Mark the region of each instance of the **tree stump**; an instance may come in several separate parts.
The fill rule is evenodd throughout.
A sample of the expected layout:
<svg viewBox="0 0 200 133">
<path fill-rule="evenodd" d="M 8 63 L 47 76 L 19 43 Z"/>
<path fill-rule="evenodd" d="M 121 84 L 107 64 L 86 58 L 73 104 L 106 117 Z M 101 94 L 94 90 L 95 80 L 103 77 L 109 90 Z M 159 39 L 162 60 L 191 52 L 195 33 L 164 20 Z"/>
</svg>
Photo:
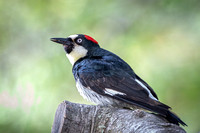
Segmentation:
<svg viewBox="0 0 200 133">
<path fill-rule="evenodd" d="M 52 133 L 186 133 L 184 129 L 174 124 L 170 123 L 169 123 L 163 118 L 155 114 L 149 113 L 139 109 L 135 110 L 122 109 L 109 106 L 92 105 L 88 105 L 73 103 L 67 101 L 63 101 L 58 107 L 55 115 L 54 122 L 52 128 Z"/>
</svg>

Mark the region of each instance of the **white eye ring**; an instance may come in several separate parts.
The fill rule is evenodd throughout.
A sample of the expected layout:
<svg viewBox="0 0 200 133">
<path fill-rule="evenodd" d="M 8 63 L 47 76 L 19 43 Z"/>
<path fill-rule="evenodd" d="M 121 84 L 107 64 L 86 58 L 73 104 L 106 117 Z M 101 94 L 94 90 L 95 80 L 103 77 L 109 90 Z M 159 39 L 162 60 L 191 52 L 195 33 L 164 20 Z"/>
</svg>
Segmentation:
<svg viewBox="0 0 200 133">
<path fill-rule="evenodd" d="M 77 38 L 77 43 L 81 43 L 82 41 L 82 39 L 80 37 L 78 40 Z"/>
</svg>

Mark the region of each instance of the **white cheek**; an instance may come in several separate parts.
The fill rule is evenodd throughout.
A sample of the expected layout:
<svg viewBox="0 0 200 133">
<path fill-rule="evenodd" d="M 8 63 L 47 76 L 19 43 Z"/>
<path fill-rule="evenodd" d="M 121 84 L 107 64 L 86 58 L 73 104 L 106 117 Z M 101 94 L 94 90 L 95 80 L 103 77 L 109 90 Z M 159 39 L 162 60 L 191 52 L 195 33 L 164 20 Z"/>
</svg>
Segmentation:
<svg viewBox="0 0 200 133">
<path fill-rule="evenodd" d="M 72 51 L 68 54 L 65 55 L 68 57 L 68 58 L 71 64 L 74 65 L 75 62 L 79 59 L 86 56 L 88 51 L 88 50 L 84 48 L 84 47 L 79 45 L 75 45 L 75 46 Z"/>
</svg>

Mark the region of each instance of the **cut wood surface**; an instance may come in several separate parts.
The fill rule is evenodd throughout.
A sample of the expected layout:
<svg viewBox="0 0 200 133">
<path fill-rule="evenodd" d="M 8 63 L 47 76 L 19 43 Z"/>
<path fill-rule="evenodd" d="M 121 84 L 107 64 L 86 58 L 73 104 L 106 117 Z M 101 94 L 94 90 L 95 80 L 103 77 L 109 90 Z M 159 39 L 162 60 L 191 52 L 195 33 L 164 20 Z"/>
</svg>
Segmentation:
<svg viewBox="0 0 200 133">
<path fill-rule="evenodd" d="M 152 113 L 147 112 L 138 109 L 134 110 L 122 109 L 109 106 L 91 105 L 80 104 L 68 102 L 69 101 L 63 101 L 58 107 L 55 115 L 54 122 L 52 128 L 52 133 L 186 133 L 184 129 L 174 124 L 169 123 L 163 118 L 159 116 Z"/>
</svg>

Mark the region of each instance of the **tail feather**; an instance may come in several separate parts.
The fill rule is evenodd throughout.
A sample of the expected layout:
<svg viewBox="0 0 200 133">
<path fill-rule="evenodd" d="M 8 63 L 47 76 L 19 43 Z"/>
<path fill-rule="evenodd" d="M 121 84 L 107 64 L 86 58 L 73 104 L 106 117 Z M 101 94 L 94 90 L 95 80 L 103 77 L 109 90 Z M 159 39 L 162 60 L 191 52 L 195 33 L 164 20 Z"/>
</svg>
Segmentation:
<svg viewBox="0 0 200 133">
<path fill-rule="evenodd" d="M 149 104 L 144 102 L 138 101 L 136 101 L 132 99 L 128 98 L 124 96 L 118 95 L 114 95 L 115 98 L 124 102 L 140 107 L 153 112 L 156 113 L 157 113 L 168 120 L 169 122 L 174 124 L 179 125 L 179 123 L 184 126 L 187 126 L 180 118 L 169 110 L 170 108 L 170 107 L 158 101 L 154 101 L 153 100 L 154 104 Z"/>
</svg>

